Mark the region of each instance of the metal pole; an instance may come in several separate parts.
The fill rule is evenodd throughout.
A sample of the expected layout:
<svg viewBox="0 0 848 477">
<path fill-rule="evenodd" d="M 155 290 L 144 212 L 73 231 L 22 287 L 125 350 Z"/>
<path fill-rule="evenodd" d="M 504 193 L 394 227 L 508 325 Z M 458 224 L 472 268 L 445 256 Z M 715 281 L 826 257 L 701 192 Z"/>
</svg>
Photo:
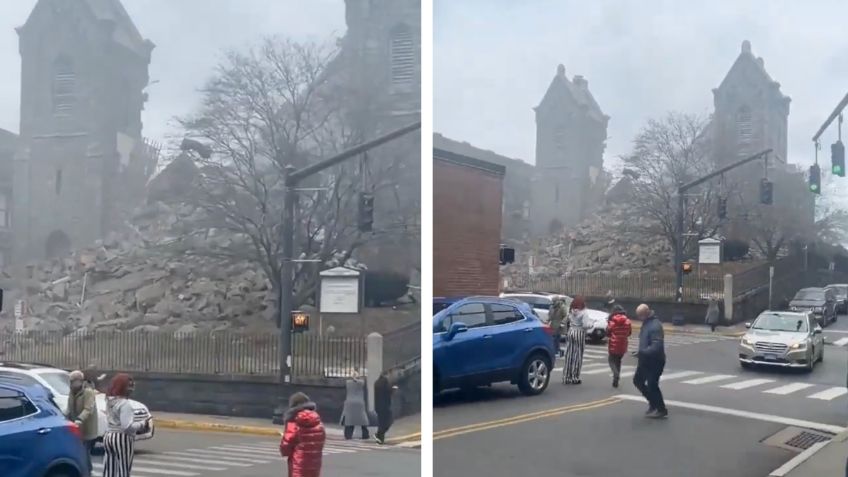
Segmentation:
<svg viewBox="0 0 848 477">
<path fill-rule="evenodd" d="M 846 106 L 848 106 L 848 93 L 840 102 L 835 109 L 823 124 L 813 137 L 813 142 L 818 142 L 819 138 L 822 134 L 832 122 L 833 120 L 837 118 Z"/>
<path fill-rule="evenodd" d="M 677 200 L 676 235 L 674 257 L 676 282 L 675 283 L 675 301 L 678 305 L 682 304 L 683 298 L 683 272 L 682 268 L 683 254 L 684 203 L 684 196 L 682 191 L 678 191 Z M 682 311 L 679 306 L 674 315 L 682 315 Z"/>
<path fill-rule="evenodd" d="M 294 224 L 294 206 L 295 192 L 291 177 L 294 166 L 287 166 L 284 170 L 284 204 L 282 222 L 281 255 L 280 295 L 279 305 L 280 317 L 280 384 L 284 386 L 291 381 L 290 369 L 291 365 L 291 337 L 292 331 L 291 317 L 293 305 L 293 292 L 294 264 L 293 260 Z"/>
<path fill-rule="evenodd" d="M 774 270 L 774 266 L 770 266 L 769 269 L 769 294 L 768 309 L 771 310 L 773 309 L 773 282 Z"/>
</svg>

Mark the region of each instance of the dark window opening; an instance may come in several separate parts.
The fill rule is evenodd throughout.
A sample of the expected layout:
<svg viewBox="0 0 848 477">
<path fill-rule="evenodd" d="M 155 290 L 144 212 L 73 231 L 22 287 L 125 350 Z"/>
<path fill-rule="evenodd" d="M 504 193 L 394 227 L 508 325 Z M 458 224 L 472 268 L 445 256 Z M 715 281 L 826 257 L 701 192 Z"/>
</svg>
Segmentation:
<svg viewBox="0 0 848 477">
<path fill-rule="evenodd" d="M 54 184 L 56 196 L 61 194 L 62 182 L 62 170 L 58 169 L 55 174 L 55 180 Z"/>
<path fill-rule="evenodd" d="M 76 85 L 76 79 L 73 62 L 66 57 L 62 56 L 55 61 L 53 69 L 52 98 L 53 113 L 59 115 L 67 115 L 73 110 L 76 104 L 76 97 L 75 93 Z"/>
<path fill-rule="evenodd" d="M 391 81 L 394 86 L 410 85 L 414 82 L 416 62 L 414 36 L 412 31 L 407 25 L 400 25 L 393 30 L 390 39 L 390 49 Z"/>
</svg>

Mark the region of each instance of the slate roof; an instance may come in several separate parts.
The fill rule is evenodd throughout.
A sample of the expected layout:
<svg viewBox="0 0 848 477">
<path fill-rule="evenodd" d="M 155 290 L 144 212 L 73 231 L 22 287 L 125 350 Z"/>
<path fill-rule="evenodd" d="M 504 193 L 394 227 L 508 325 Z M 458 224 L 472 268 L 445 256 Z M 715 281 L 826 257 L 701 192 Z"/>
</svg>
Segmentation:
<svg viewBox="0 0 848 477">
<path fill-rule="evenodd" d="M 557 72 L 547 90 L 539 106 L 554 99 L 556 95 L 561 92 L 565 92 L 578 104 L 584 106 L 591 117 L 599 121 L 606 121 L 608 118 L 603 112 L 591 93 L 588 89 L 588 86 L 580 86 L 578 83 L 586 81 L 582 76 L 575 76 L 574 81 L 570 81 L 565 74 L 565 69 L 563 65 L 558 65 Z"/>
<path fill-rule="evenodd" d="M 718 89 L 722 89 L 730 82 L 734 80 L 738 72 L 745 68 L 751 67 L 753 71 L 757 72 L 764 83 L 772 83 L 776 85 L 781 98 L 788 100 L 788 96 L 782 94 L 779 89 L 780 84 L 771 77 L 765 68 L 763 59 L 755 56 L 751 50 L 751 46 L 750 41 L 746 40 L 742 42 L 741 50 L 739 55 L 722 81 Z"/>
</svg>

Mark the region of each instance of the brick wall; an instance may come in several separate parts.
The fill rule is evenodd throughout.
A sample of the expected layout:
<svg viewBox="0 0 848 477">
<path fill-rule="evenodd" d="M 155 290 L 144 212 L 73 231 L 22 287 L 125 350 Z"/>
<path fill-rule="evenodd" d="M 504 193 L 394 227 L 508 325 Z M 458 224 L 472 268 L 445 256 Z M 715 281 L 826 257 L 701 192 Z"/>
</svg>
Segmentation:
<svg viewBox="0 0 848 477">
<path fill-rule="evenodd" d="M 496 295 L 499 290 L 499 250 L 501 239 L 502 186 L 505 168 L 496 165 L 454 154 L 436 150 L 434 154 L 433 236 L 434 296 Z"/>
</svg>

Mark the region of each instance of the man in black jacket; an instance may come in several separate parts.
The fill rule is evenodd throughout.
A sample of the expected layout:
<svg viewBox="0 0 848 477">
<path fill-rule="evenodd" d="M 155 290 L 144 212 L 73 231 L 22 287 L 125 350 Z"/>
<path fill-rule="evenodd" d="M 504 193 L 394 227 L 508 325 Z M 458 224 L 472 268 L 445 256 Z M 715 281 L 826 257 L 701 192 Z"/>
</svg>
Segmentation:
<svg viewBox="0 0 848 477">
<path fill-rule="evenodd" d="M 382 445 L 385 441 L 385 435 L 391 426 L 393 419 L 391 404 L 393 387 L 389 379 L 389 370 L 384 370 L 374 384 L 374 390 L 375 398 L 374 404 L 378 420 L 378 429 L 375 435 L 376 441 Z"/>
<path fill-rule="evenodd" d="M 647 418 L 666 418 L 668 414 L 659 385 L 659 381 L 664 369 L 666 358 L 664 347 L 664 333 L 662 324 L 647 304 L 640 304 L 636 310 L 636 315 L 642 322 L 639 338 L 639 348 L 636 354 L 638 360 L 637 367 L 633 380 L 635 385 L 647 400 L 649 404 L 649 408 L 646 414 Z"/>
</svg>

